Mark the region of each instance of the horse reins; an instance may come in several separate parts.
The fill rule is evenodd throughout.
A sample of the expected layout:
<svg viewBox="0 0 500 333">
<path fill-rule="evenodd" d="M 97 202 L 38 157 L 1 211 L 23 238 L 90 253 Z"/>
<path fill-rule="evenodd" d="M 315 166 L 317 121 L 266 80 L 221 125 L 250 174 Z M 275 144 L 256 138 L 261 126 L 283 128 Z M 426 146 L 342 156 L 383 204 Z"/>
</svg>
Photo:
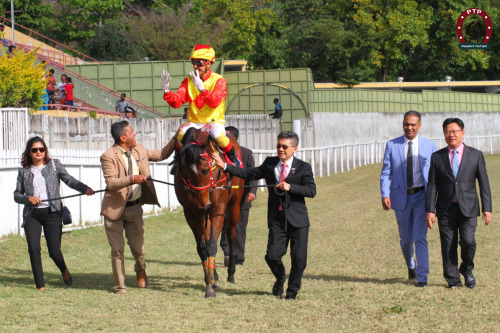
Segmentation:
<svg viewBox="0 0 500 333">
<path fill-rule="evenodd" d="M 224 175 L 222 179 L 220 179 L 215 182 L 214 183 L 214 178 L 212 170 L 216 168 L 211 168 L 212 161 L 209 154 L 206 152 L 198 155 L 202 157 L 206 158 L 209 164 L 209 168 L 210 178 L 209 184 L 204 186 L 197 186 L 193 185 L 189 179 L 186 182 L 186 180 L 179 172 L 179 175 L 183 181 L 185 185 L 184 187 L 191 190 L 203 190 L 208 189 L 213 190 L 217 189 L 221 189 L 225 188 L 223 186 L 219 187 L 217 187 L 218 184 L 226 180 L 228 176 Z M 191 144 L 199 145 L 201 148 L 202 144 L 199 140 L 195 140 L 191 142 Z"/>
</svg>

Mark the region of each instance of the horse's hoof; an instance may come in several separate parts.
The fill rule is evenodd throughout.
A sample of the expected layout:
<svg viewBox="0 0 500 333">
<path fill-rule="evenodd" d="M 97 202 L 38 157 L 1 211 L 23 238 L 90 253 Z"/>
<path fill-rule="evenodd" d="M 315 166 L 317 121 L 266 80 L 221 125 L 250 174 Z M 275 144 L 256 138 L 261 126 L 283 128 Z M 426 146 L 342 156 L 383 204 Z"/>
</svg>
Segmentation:
<svg viewBox="0 0 500 333">
<path fill-rule="evenodd" d="M 212 285 L 213 289 L 217 289 L 220 288 L 217 282 L 216 282 Z"/>
<path fill-rule="evenodd" d="M 227 281 L 228 282 L 230 283 L 234 283 L 234 276 L 228 276 Z"/>
<path fill-rule="evenodd" d="M 205 294 L 205 298 L 215 298 L 216 296 L 215 292 L 208 292 Z"/>
</svg>

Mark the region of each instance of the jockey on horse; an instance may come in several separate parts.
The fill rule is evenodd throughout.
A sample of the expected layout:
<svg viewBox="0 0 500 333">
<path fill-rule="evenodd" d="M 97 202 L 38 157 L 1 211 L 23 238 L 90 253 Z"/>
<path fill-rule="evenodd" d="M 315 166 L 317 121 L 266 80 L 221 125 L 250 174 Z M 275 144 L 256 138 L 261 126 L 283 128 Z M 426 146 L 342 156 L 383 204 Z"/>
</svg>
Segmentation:
<svg viewBox="0 0 500 333">
<path fill-rule="evenodd" d="M 193 48 L 190 58 L 195 72 L 190 72 L 188 77 L 184 79 L 176 93 L 170 90 L 170 76 L 167 70 L 163 70 L 162 77 L 162 86 L 164 93 L 163 98 L 172 108 L 178 108 L 189 101 L 189 114 L 187 118 L 188 122 L 180 127 L 178 132 L 177 139 L 180 143 L 186 131 L 190 128 L 202 129 L 210 135 L 224 152 L 233 165 L 242 167 L 242 164 L 233 147 L 231 142 L 225 133 L 225 121 L 224 116 L 227 91 L 227 82 L 220 74 L 211 72 L 211 66 L 215 60 L 215 52 L 213 48 L 207 45 L 199 44 Z M 174 162 L 177 162 L 178 148 L 177 146 Z"/>
</svg>

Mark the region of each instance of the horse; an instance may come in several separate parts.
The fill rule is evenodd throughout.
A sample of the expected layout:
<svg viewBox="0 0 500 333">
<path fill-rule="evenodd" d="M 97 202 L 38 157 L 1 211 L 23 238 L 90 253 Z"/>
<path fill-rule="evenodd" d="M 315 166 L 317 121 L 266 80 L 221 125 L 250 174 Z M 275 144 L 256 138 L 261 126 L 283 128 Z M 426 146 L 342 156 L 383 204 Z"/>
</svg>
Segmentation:
<svg viewBox="0 0 500 333">
<path fill-rule="evenodd" d="M 218 241 L 226 216 L 227 230 L 227 235 L 230 247 L 230 256 L 227 281 L 234 284 L 235 264 L 234 250 L 236 235 L 236 227 L 239 220 L 240 210 L 240 203 L 244 188 L 227 188 L 229 182 L 231 186 L 244 186 L 244 180 L 236 177 L 232 178 L 216 165 L 211 156 L 212 152 L 220 151 L 215 142 L 204 130 L 189 128 L 183 137 L 174 176 L 175 190 L 178 200 L 184 210 L 184 216 L 194 235 L 197 246 L 197 251 L 202 263 L 206 285 L 205 298 L 211 298 L 216 296 L 214 289 L 218 288 L 217 282 L 218 278 L 215 263 Z M 241 149 L 234 138 L 230 138 L 237 155 L 241 156 Z"/>
</svg>

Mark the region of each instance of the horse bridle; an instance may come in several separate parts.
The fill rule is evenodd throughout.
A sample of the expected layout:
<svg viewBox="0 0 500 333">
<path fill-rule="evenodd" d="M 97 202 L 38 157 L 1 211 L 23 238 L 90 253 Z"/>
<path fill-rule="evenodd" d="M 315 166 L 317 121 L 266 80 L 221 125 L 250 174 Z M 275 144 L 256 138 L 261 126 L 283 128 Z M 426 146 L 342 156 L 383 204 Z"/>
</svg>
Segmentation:
<svg viewBox="0 0 500 333">
<path fill-rule="evenodd" d="M 216 169 L 216 165 L 214 162 L 214 166 L 212 169 L 212 160 L 208 154 L 205 149 L 205 153 L 200 154 L 200 156 L 207 159 L 209 164 L 210 181 L 208 185 L 199 187 L 192 184 L 190 180 L 186 180 L 179 172 L 179 175 L 183 181 L 187 189 L 192 191 L 197 190 L 202 190 L 209 189 L 210 192 L 216 189 L 222 189 L 225 187 L 217 187 L 217 185 L 227 179 L 226 175 L 221 179 L 215 182 L 214 183 L 214 178 L 212 170 Z M 189 144 L 195 144 L 200 146 L 204 145 L 198 140 L 194 140 Z M 214 151 L 212 144 L 212 142 L 209 143 Z"/>
</svg>

